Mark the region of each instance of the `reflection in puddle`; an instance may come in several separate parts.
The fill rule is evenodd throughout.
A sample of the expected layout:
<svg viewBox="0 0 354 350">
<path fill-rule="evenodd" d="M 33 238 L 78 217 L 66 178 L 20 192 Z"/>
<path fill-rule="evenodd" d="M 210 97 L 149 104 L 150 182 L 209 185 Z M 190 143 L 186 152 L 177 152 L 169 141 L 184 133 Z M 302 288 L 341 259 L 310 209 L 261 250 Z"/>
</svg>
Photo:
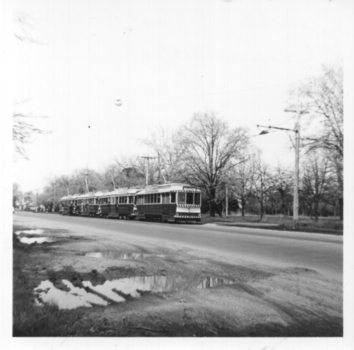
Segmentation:
<svg viewBox="0 0 354 350">
<path fill-rule="evenodd" d="M 32 238 L 24 237 L 19 238 L 19 239 L 21 243 L 30 244 L 36 243 L 39 244 L 46 242 L 54 242 L 58 241 L 58 239 L 54 237 L 36 237 Z"/>
<path fill-rule="evenodd" d="M 16 231 L 15 234 L 18 235 L 23 234 L 28 235 L 37 234 L 39 235 L 44 233 L 44 230 L 40 229 L 33 229 L 35 230 L 30 230 Z"/>
<path fill-rule="evenodd" d="M 219 286 L 233 283 L 233 281 L 212 277 L 197 278 L 192 280 L 187 279 L 180 276 L 138 276 L 134 277 L 126 278 L 111 281 L 107 281 L 102 285 L 94 287 L 90 281 L 84 281 L 83 285 L 89 287 L 98 292 L 107 296 L 114 289 L 115 289 L 127 295 L 131 295 L 133 297 L 140 297 L 139 291 L 152 292 L 158 293 L 159 292 L 170 292 L 187 289 L 195 288 L 200 289 L 213 288 Z"/>
<path fill-rule="evenodd" d="M 124 302 L 125 298 L 118 294 L 117 292 L 136 298 L 140 297 L 140 292 L 151 292 L 155 293 L 164 292 L 172 292 L 180 290 L 196 288 L 199 289 L 206 289 L 234 283 L 234 281 L 213 277 L 196 278 L 192 280 L 184 278 L 181 276 L 135 276 L 137 277 L 125 278 L 111 281 L 107 281 L 103 284 L 94 286 L 90 281 L 82 281 L 83 285 L 115 302 Z M 47 303 L 52 301 L 56 303 L 60 309 L 69 309 L 82 306 L 89 307 L 93 305 L 109 305 L 106 301 L 94 294 L 87 292 L 82 288 L 75 287 L 67 280 L 62 281 L 71 291 L 65 292 L 58 289 L 49 281 L 42 282 L 35 290 L 39 302 Z"/>
<path fill-rule="evenodd" d="M 101 305 L 105 306 L 109 303 L 98 296 L 94 294 L 86 292 L 86 290 L 82 288 L 74 287 L 70 282 L 66 280 L 61 281 L 71 290 L 68 292 L 63 291 L 54 287 L 53 283 L 47 280 L 42 282 L 38 287 L 34 289 L 39 305 L 42 303 L 53 303 L 57 304 L 59 309 L 71 309 L 76 308 L 82 306 L 86 307 L 90 307 L 93 305 Z"/>
<path fill-rule="evenodd" d="M 164 258 L 165 256 L 166 255 L 151 254 L 133 253 L 129 253 L 118 251 L 106 251 L 102 252 L 94 252 L 86 253 L 85 256 L 96 258 L 116 259 L 133 260 L 140 259 L 142 260 L 151 257 L 157 257 Z"/>
</svg>

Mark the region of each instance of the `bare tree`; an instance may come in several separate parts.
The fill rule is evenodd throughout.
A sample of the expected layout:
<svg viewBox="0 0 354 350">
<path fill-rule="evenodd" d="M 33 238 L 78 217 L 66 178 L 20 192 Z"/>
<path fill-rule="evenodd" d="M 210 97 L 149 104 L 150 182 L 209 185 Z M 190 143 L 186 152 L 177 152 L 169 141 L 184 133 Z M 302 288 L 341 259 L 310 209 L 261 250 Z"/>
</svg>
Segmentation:
<svg viewBox="0 0 354 350">
<path fill-rule="evenodd" d="M 270 181 L 271 184 L 270 199 L 275 201 L 275 208 L 280 207 L 281 212 L 284 216 L 289 215 L 291 206 L 293 199 L 292 193 L 294 184 L 293 183 L 293 176 L 292 172 L 287 169 L 283 169 L 279 165 L 272 174 Z"/>
<path fill-rule="evenodd" d="M 309 150 L 324 149 L 328 150 L 339 157 L 343 158 L 343 143 L 344 139 L 343 124 L 343 71 L 341 67 L 323 67 L 323 75 L 310 79 L 301 86 L 300 91 L 302 98 L 302 102 L 310 113 L 309 123 L 315 123 L 316 128 L 311 135 L 305 135 L 309 137 L 303 141 Z"/>
<path fill-rule="evenodd" d="M 25 149 L 25 145 L 31 142 L 32 138 L 33 138 L 34 134 L 43 134 L 47 132 L 36 127 L 28 121 L 31 118 L 33 118 L 33 116 L 17 112 L 13 112 L 13 139 L 14 153 L 15 159 L 22 158 L 26 158 L 27 160 L 27 155 Z M 14 104 L 17 105 L 17 103 Z"/>
<path fill-rule="evenodd" d="M 233 175 L 235 186 L 235 191 L 237 194 L 240 201 L 241 210 L 242 216 L 245 216 L 245 212 L 248 200 L 252 196 L 253 192 L 253 187 L 254 177 L 256 169 L 255 155 L 247 152 L 247 153 L 243 154 L 243 158 L 247 160 L 238 166 L 237 166 L 234 172 L 234 177 Z"/>
<path fill-rule="evenodd" d="M 74 171 L 74 173 L 70 178 L 70 188 L 72 188 L 72 193 L 83 194 L 88 192 L 92 192 L 103 189 L 102 186 L 102 178 L 101 174 L 91 169 L 82 169 Z"/>
<path fill-rule="evenodd" d="M 22 158 L 27 158 L 25 150 L 25 145 L 29 143 L 35 134 L 42 134 L 46 132 L 34 126 L 29 120 L 29 119 L 34 117 L 30 114 L 26 114 L 22 112 L 18 111 L 23 102 L 15 101 L 13 105 L 14 109 L 13 116 L 13 134 L 14 154 L 15 160 Z M 23 12 L 17 12 L 14 17 L 13 22 L 13 30 L 15 38 L 21 43 L 40 43 L 34 38 L 36 29 L 32 22 L 31 18 Z"/>
<path fill-rule="evenodd" d="M 111 166 L 113 170 L 115 175 L 114 180 L 117 187 L 137 187 L 139 188 L 144 186 L 145 182 L 145 164 L 143 159 L 137 156 L 130 157 L 124 157 L 120 159 L 116 158 Z M 153 163 L 149 168 L 150 178 L 154 182 L 154 176 L 156 172 L 156 167 Z M 109 176 L 111 179 L 112 170 Z"/>
<path fill-rule="evenodd" d="M 243 128 L 230 129 L 228 124 L 213 112 L 206 113 L 196 113 L 192 118 L 189 124 L 182 127 L 179 131 L 179 146 L 182 151 L 182 159 L 181 176 L 186 182 L 204 189 L 210 201 L 210 215 L 215 217 L 215 212 L 218 187 L 224 182 L 223 178 L 239 164 L 244 161 L 241 154 L 248 144 L 248 139 L 247 130 Z"/>
<path fill-rule="evenodd" d="M 181 167 L 183 156 L 183 148 L 179 147 L 178 137 L 179 135 L 168 130 L 160 126 L 153 131 L 148 139 L 143 140 L 143 143 L 153 149 L 158 159 L 157 166 L 158 168 L 159 182 L 179 182 L 181 179 Z"/>
<path fill-rule="evenodd" d="M 22 201 L 23 197 L 22 190 L 21 192 L 19 184 L 15 183 L 13 183 L 13 207 L 15 208 L 17 205 L 18 202 L 20 204 Z"/>
<path fill-rule="evenodd" d="M 253 195 L 257 201 L 259 205 L 260 220 L 262 220 L 265 214 L 266 203 L 268 199 L 272 184 L 271 183 L 271 175 L 269 169 L 269 165 L 261 161 L 260 155 L 258 157 L 253 178 Z"/>
<path fill-rule="evenodd" d="M 325 201 L 325 198 L 333 184 L 333 176 L 328 158 L 322 156 L 318 152 L 310 154 L 304 166 L 303 177 L 303 186 L 302 195 L 305 199 L 310 209 L 310 215 L 315 217 L 315 221 L 318 221 L 319 207 L 320 202 Z"/>
<path fill-rule="evenodd" d="M 319 150 L 324 150 L 333 168 L 336 172 L 340 201 L 340 216 L 343 220 L 343 165 L 344 143 L 343 116 L 343 72 L 342 67 L 338 66 L 328 67 L 324 66 L 322 75 L 309 79 L 302 84 L 299 89 L 300 100 L 303 107 L 311 113 L 302 115 L 302 124 L 307 127 L 301 129 L 307 131 L 302 133 L 303 138 L 302 145 L 308 153 Z M 294 91 L 291 96 L 294 101 L 295 96 Z M 296 107 L 294 102 L 291 107 Z"/>
</svg>

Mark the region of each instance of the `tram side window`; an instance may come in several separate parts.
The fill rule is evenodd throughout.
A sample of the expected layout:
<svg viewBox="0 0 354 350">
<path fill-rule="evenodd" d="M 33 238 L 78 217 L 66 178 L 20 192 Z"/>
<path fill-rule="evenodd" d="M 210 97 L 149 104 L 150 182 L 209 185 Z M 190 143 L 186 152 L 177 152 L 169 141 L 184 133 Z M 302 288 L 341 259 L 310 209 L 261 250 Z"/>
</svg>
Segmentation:
<svg viewBox="0 0 354 350">
<path fill-rule="evenodd" d="M 176 203 L 176 193 L 171 193 L 171 203 Z"/>
<path fill-rule="evenodd" d="M 195 202 L 193 202 L 197 205 L 200 205 L 201 196 L 200 193 L 195 193 Z"/>
<path fill-rule="evenodd" d="M 157 194 L 157 203 L 160 203 L 161 201 L 161 195 L 159 194 Z"/>
<path fill-rule="evenodd" d="M 169 194 L 167 193 L 163 193 L 162 196 L 162 203 L 164 204 L 168 204 L 169 202 Z"/>
<path fill-rule="evenodd" d="M 185 199 L 186 195 L 185 197 L 186 193 L 184 192 L 178 192 L 178 204 L 185 204 Z"/>
<path fill-rule="evenodd" d="M 129 197 L 129 202 L 130 204 L 134 203 L 134 197 L 132 196 Z"/>
<path fill-rule="evenodd" d="M 194 198 L 193 193 L 187 193 L 187 199 L 186 203 L 189 204 L 193 204 L 193 196 Z"/>
</svg>

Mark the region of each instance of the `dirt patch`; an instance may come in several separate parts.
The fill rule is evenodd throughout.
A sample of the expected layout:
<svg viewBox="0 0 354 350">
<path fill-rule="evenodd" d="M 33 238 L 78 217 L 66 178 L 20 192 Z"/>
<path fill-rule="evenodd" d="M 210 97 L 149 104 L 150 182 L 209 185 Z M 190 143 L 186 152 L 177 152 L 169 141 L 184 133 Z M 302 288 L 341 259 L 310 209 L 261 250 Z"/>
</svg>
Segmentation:
<svg viewBox="0 0 354 350">
<path fill-rule="evenodd" d="M 196 336 L 224 337 L 295 336 L 331 337 L 343 335 L 342 312 L 342 285 L 336 281 L 328 279 L 314 271 L 295 267 L 284 269 L 258 265 L 234 264 L 220 258 L 205 256 L 199 252 L 133 245 L 117 240 L 115 244 L 79 236 L 75 236 L 75 232 L 64 232 L 71 237 L 66 241 L 40 245 L 22 245 L 14 234 L 14 306 L 14 334 L 18 336 L 103 336 L 111 337 L 154 336 L 162 337 L 179 336 L 187 337 Z M 71 310 L 59 309 L 57 305 L 42 303 L 41 307 L 35 305 L 35 289 L 44 281 L 50 281 L 45 286 L 53 286 L 64 294 L 71 291 L 91 293 L 105 301 L 102 305 L 92 304 L 87 307 L 82 306 Z M 125 259 L 118 255 L 96 258 L 85 254 L 102 251 L 124 252 L 151 255 L 145 259 Z M 149 288 L 136 287 L 128 292 L 114 281 L 121 283 L 135 282 L 134 286 L 149 285 Z M 110 299 L 116 294 L 125 300 L 120 302 Z M 102 288 L 108 285 L 112 296 L 105 294 Z M 24 300 L 27 306 L 28 319 L 24 318 Z M 50 328 L 46 327 L 43 320 L 47 320 Z M 37 290 L 38 294 L 44 291 Z"/>
</svg>

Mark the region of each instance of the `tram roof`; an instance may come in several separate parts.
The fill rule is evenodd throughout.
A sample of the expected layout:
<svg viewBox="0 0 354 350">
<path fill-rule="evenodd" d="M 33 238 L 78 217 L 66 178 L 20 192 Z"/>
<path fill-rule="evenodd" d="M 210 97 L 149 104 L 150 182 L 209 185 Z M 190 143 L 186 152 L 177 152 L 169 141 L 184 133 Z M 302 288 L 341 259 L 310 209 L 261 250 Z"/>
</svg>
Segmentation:
<svg viewBox="0 0 354 350">
<path fill-rule="evenodd" d="M 103 191 L 97 192 L 93 195 L 96 197 L 108 197 L 124 195 L 133 195 L 140 191 L 140 189 L 132 188 L 120 188 L 112 191 Z"/>
<path fill-rule="evenodd" d="M 188 185 L 190 184 L 176 183 L 171 183 L 169 184 L 155 185 L 147 186 L 142 190 L 138 193 L 138 195 L 145 194 L 155 193 L 174 192 L 179 191 L 196 192 L 200 192 L 200 189 L 194 186 Z"/>
<path fill-rule="evenodd" d="M 77 197 L 79 195 L 69 195 L 65 196 L 59 199 L 59 201 L 70 200 L 71 200 Z"/>
</svg>

